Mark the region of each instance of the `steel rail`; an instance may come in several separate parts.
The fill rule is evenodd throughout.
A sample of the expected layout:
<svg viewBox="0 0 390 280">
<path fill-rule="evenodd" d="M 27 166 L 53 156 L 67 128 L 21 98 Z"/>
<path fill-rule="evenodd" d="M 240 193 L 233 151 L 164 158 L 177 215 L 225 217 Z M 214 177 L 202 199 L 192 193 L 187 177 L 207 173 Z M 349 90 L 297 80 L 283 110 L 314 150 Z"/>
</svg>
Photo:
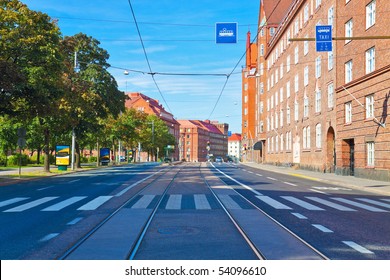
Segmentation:
<svg viewBox="0 0 390 280">
<path fill-rule="evenodd" d="M 119 207 L 100 222 L 96 225 L 90 230 L 74 244 L 68 249 L 58 258 L 56 259 L 60 260 L 64 260 L 69 256 L 79 247 L 87 240 L 99 229 L 111 219 L 121 210 L 129 203 L 133 200 L 142 192 L 149 187 L 153 183 L 163 176 L 171 170 L 174 168 L 172 166 L 168 166 L 163 170 L 156 173 L 157 177 L 153 178 L 148 178 L 153 180 L 152 181 L 138 191 L 131 197 L 124 202 Z"/>
</svg>

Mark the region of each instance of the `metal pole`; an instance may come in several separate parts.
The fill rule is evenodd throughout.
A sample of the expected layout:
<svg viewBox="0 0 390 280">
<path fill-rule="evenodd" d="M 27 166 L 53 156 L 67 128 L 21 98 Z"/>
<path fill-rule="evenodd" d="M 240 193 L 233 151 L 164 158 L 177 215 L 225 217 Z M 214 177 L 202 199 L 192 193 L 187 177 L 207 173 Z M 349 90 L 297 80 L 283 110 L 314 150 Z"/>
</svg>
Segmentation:
<svg viewBox="0 0 390 280">
<path fill-rule="evenodd" d="M 75 161 L 75 132 L 73 127 L 72 130 L 72 143 L 71 160 L 71 170 L 74 170 L 75 168 L 75 163 L 74 165 Z"/>
</svg>

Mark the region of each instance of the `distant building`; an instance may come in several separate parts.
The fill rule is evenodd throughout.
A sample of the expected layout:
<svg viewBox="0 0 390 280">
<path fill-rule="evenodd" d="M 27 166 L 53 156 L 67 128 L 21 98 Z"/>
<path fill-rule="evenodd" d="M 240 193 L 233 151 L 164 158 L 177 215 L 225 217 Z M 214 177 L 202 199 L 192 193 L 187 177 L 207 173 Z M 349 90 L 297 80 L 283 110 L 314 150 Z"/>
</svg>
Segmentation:
<svg viewBox="0 0 390 280">
<path fill-rule="evenodd" d="M 242 149 L 241 146 L 241 134 L 240 134 L 234 133 L 236 134 L 232 134 L 228 139 L 228 153 L 229 157 L 236 161 L 239 161 L 241 158 Z"/>
<path fill-rule="evenodd" d="M 180 126 L 179 122 L 175 120 L 174 116 L 170 113 L 166 111 L 164 107 L 160 104 L 158 100 L 153 99 L 143 94 L 138 92 L 128 93 L 127 94 L 130 99 L 126 100 L 125 107 L 128 108 L 133 108 L 139 111 L 144 112 L 149 115 L 154 115 L 163 120 L 166 124 L 170 133 L 174 136 L 176 140 L 176 144 L 180 143 L 179 142 L 180 132 Z M 173 158 L 177 160 L 179 157 L 179 152 L 177 148 L 173 154 Z"/>
<path fill-rule="evenodd" d="M 179 120 L 180 126 L 179 154 L 179 159 L 191 162 L 205 162 L 211 157 L 221 156 L 226 159 L 228 151 L 228 142 L 227 140 L 228 124 L 222 124 L 217 122 L 194 120 Z"/>
</svg>

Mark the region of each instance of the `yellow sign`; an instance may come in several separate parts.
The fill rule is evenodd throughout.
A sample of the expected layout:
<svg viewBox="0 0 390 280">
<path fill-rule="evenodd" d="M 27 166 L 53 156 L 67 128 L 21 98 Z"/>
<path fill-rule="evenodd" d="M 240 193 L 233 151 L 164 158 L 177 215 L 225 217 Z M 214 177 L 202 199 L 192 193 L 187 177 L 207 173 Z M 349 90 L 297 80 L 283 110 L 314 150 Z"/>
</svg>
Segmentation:
<svg viewBox="0 0 390 280">
<path fill-rule="evenodd" d="M 70 163 L 70 146 L 66 145 L 57 145 L 56 148 L 56 165 L 59 166 L 68 166 Z"/>
</svg>

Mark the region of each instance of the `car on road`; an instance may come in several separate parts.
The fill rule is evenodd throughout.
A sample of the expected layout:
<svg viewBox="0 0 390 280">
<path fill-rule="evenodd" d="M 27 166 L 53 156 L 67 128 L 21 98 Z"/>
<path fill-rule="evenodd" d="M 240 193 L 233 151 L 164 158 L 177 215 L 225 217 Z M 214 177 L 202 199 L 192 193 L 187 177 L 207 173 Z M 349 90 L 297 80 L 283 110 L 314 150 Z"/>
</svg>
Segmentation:
<svg viewBox="0 0 390 280">
<path fill-rule="evenodd" d="M 215 158 L 215 162 L 219 162 L 222 163 L 223 161 L 222 157 L 218 156 Z"/>
</svg>

